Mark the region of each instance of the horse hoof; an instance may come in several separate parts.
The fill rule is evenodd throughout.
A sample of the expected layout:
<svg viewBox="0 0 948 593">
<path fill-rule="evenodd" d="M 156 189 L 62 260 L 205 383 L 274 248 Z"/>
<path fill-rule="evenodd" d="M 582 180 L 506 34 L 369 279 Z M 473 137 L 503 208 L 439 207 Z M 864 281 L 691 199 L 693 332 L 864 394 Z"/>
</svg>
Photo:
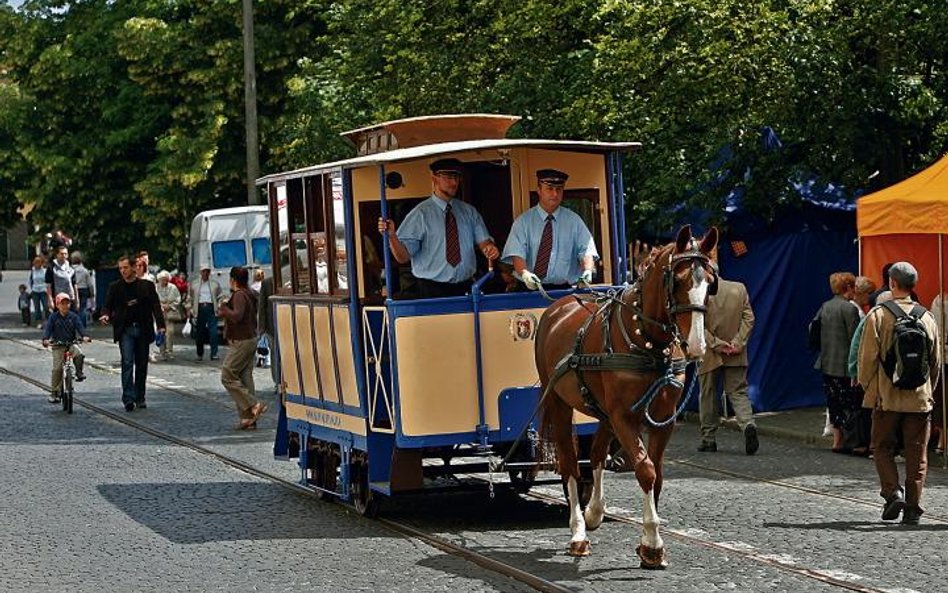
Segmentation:
<svg viewBox="0 0 948 593">
<path fill-rule="evenodd" d="M 640 545 L 636 549 L 636 554 L 641 558 L 640 568 L 650 570 L 663 570 L 667 568 L 668 564 L 666 560 L 664 548 L 650 548 Z"/>
<path fill-rule="evenodd" d="M 585 557 L 591 555 L 591 546 L 589 540 L 585 540 L 581 541 L 571 541 L 568 550 L 568 555 L 576 557 Z"/>
</svg>

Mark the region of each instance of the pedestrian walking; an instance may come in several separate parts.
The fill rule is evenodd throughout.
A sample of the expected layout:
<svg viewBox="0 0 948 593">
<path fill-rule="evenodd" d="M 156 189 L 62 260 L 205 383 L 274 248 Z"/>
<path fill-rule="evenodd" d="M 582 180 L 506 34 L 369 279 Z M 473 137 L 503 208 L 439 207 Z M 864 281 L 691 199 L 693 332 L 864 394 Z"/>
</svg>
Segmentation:
<svg viewBox="0 0 948 593">
<path fill-rule="evenodd" d="M 177 287 L 170 283 L 171 274 L 167 270 L 162 270 L 157 275 L 157 284 L 156 289 L 163 314 L 165 318 L 166 328 L 165 339 L 160 343 L 159 350 L 161 360 L 174 360 L 174 335 L 177 324 L 183 320 L 183 312 L 181 306 L 181 294 Z"/>
<path fill-rule="evenodd" d="M 47 298 L 49 311 L 53 311 L 55 307 L 54 298 L 57 294 L 64 293 L 70 295 L 71 303 L 75 311 L 77 301 L 76 292 L 76 273 L 70 264 L 68 258 L 68 247 L 62 246 L 56 250 L 54 259 L 46 269 Z"/>
<path fill-rule="evenodd" d="M 221 295 L 221 288 L 218 282 L 210 278 L 211 269 L 209 265 L 202 265 L 200 272 L 200 277 L 190 282 L 187 303 L 187 313 L 190 318 L 196 316 L 196 320 L 192 322 L 192 331 L 196 341 L 196 352 L 198 361 L 203 360 L 205 341 L 210 343 L 210 358 L 215 361 L 218 357 L 218 330 L 215 309 Z"/>
<path fill-rule="evenodd" d="M 84 266 L 81 253 L 75 250 L 71 255 L 71 264 L 75 272 L 75 284 L 79 303 L 78 306 L 78 314 L 88 326 L 91 316 L 91 310 L 95 307 L 90 307 L 90 301 L 94 304 L 95 288 L 92 273 Z"/>
<path fill-rule="evenodd" d="M 21 314 L 21 320 L 23 324 L 27 326 L 31 325 L 31 316 L 30 312 L 31 302 L 31 297 L 27 290 L 27 286 L 21 283 L 18 287 L 17 307 Z"/>
<path fill-rule="evenodd" d="M 47 289 L 45 259 L 43 256 L 37 255 L 33 260 L 29 278 L 29 283 L 31 300 L 33 307 L 33 322 L 38 323 L 37 328 L 43 328 L 43 322 L 47 319 L 49 308 L 47 305 Z"/>
<path fill-rule="evenodd" d="M 705 333 L 707 348 L 699 373 L 701 392 L 699 407 L 701 441 L 698 452 L 717 452 L 715 434 L 726 406 L 722 400 L 719 412 L 717 403 L 718 383 L 722 381 L 724 393 L 733 407 L 738 424 L 744 435 L 746 455 L 754 455 L 759 447 L 759 439 L 748 394 L 747 374 L 748 360 L 746 349 L 754 324 L 754 317 L 746 287 L 741 283 L 719 279 L 716 293 L 708 299 Z"/>
<path fill-rule="evenodd" d="M 124 256 L 117 261 L 121 278 L 110 284 L 102 309 L 101 324 L 112 324 L 114 341 L 119 344 L 121 360 L 122 400 L 126 411 L 130 412 L 138 408 L 147 408 L 145 394 L 150 345 L 155 339 L 156 331 L 162 335 L 167 330 L 154 283 L 138 278 L 130 257 Z"/>
<path fill-rule="evenodd" d="M 257 420 L 267 410 L 267 405 L 256 400 L 253 373 L 257 342 L 257 318 L 258 312 L 256 295 L 248 286 L 249 274 L 247 269 L 242 267 L 233 267 L 230 272 L 231 298 L 218 309 L 218 315 L 224 319 L 224 337 L 229 347 L 221 368 L 221 382 L 236 404 L 239 419 L 235 429 L 242 430 L 255 429 Z"/>
<path fill-rule="evenodd" d="M 873 409 L 871 438 L 876 468 L 884 501 L 882 520 L 895 520 L 902 514 L 902 524 L 916 525 L 924 511 L 920 504 L 927 473 L 927 445 L 930 436 L 933 386 L 938 382 L 943 352 L 933 315 L 911 299 L 911 292 L 918 282 L 918 272 L 909 262 L 899 261 L 889 268 L 889 287 L 894 298 L 871 310 L 867 317 L 859 351 L 858 376 L 866 392 L 862 406 Z M 905 462 L 905 480 L 902 486 L 895 458 L 896 441 L 900 434 L 903 442 Z"/>
</svg>

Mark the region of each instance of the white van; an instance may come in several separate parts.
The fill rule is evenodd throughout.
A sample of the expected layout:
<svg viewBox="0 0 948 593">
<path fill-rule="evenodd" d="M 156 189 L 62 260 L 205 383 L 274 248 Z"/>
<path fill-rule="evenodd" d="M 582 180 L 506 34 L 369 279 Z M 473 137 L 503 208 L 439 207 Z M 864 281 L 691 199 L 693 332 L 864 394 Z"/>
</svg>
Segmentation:
<svg viewBox="0 0 948 593">
<path fill-rule="evenodd" d="M 199 213 L 192 221 L 189 239 L 188 264 L 189 280 L 198 277 L 201 267 L 210 266 L 211 277 L 217 280 L 225 293 L 229 293 L 229 275 L 231 267 L 240 266 L 264 269 L 269 277 L 271 273 L 271 256 L 269 230 L 269 211 L 266 205 L 209 210 Z"/>
</svg>

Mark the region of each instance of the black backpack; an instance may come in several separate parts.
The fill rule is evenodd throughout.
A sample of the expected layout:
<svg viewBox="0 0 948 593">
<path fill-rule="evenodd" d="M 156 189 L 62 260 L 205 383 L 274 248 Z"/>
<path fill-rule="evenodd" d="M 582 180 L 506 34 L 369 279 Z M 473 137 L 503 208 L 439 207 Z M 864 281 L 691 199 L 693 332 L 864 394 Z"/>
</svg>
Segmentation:
<svg viewBox="0 0 948 593">
<path fill-rule="evenodd" d="M 896 317 L 893 332 L 893 341 L 882 362 L 883 370 L 892 381 L 894 386 L 900 389 L 916 389 L 929 381 L 929 366 L 931 346 L 932 342 L 921 319 L 927 309 L 915 303 L 910 313 L 906 313 L 894 301 L 887 301 L 882 305 Z"/>
</svg>

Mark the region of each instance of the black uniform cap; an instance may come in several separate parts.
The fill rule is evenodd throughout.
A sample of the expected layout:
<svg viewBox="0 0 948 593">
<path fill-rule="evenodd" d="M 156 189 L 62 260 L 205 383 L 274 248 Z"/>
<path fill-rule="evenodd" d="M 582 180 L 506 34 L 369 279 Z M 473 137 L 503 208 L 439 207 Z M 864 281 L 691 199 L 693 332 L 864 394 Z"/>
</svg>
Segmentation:
<svg viewBox="0 0 948 593">
<path fill-rule="evenodd" d="M 537 173 L 538 182 L 544 183 L 551 186 L 558 187 L 563 187 L 570 176 L 564 172 L 554 169 L 539 169 Z"/>
<path fill-rule="evenodd" d="M 455 158 L 445 158 L 443 159 L 439 159 L 433 162 L 429 166 L 430 170 L 435 174 L 439 173 L 452 172 L 460 175 L 463 170 L 463 163 L 459 160 Z"/>
</svg>

